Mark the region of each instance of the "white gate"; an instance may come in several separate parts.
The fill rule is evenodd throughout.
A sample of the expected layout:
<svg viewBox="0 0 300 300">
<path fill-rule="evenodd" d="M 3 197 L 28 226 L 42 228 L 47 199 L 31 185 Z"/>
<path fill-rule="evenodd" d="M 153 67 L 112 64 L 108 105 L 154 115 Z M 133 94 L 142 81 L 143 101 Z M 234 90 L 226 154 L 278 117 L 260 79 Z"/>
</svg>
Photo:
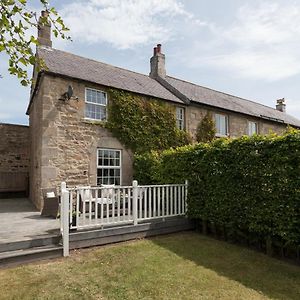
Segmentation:
<svg viewBox="0 0 300 300">
<path fill-rule="evenodd" d="M 67 256 L 69 252 L 68 248 L 69 240 L 69 229 L 80 229 L 92 227 L 100 227 L 127 224 L 132 224 L 137 225 L 139 221 L 161 218 L 165 218 L 174 216 L 185 215 L 186 211 L 186 202 L 188 183 L 182 184 L 156 185 L 145 185 L 139 186 L 137 181 L 133 181 L 132 186 L 116 186 L 110 185 L 98 187 L 85 186 L 72 188 L 67 188 L 64 182 L 61 186 L 61 229 L 63 237 L 64 251 L 64 256 Z"/>
</svg>

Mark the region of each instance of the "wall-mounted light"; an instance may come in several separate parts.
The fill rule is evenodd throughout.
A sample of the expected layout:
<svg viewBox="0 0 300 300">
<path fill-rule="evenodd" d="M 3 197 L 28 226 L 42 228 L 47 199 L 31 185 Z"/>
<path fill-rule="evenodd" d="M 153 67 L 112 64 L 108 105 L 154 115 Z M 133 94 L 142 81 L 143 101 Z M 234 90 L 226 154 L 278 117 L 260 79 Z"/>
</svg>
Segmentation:
<svg viewBox="0 0 300 300">
<path fill-rule="evenodd" d="M 71 85 L 70 86 L 69 84 L 68 89 L 65 93 L 60 96 L 62 97 L 58 99 L 64 101 L 68 101 L 72 99 L 73 99 L 78 101 L 78 97 L 73 96 L 73 89 Z"/>
</svg>

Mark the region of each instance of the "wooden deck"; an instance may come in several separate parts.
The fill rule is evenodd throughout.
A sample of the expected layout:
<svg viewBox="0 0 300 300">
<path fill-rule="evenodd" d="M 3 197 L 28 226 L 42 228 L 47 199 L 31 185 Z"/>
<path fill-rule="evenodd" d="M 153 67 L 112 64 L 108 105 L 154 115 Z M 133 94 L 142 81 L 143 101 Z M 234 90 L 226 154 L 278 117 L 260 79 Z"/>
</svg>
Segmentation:
<svg viewBox="0 0 300 300">
<path fill-rule="evenodd" d="M 25 198 L 21 199 L 0 199 L 0 267 L 11 265 L 20 264 L 37 260 L 53 258 L 62 256 L 61 237 L 59 228 L 60 224 L 58 219 L 48 218 L 42 217 L 29 200 Z M 134 226 L 133 224 L 118 224 L 101 227 L 85 228 L 78 230 L 73 230 L 70 234 L 70 249 L 74 249 L 114 243 L 157 235 L 195 229 L 193 223 L 183 216 L 146 220 Z"/>
</svg>

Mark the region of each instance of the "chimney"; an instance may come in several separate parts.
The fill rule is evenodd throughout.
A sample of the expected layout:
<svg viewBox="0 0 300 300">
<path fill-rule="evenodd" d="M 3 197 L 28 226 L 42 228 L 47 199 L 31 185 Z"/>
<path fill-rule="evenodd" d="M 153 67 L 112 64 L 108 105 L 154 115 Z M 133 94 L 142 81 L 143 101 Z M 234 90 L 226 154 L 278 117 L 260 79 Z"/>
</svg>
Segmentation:
<svg viewBox="0 0 300 300">
<path fill-rule="evenodd" d="M 283 99 L 278 99 L 277 102 L 276 106 L 276 110 L 283 112 L 286 112 L 286 109 L 285 98 L 281 98 Z"/>
<path fill-rule="evenodd" d="M 166 77 L 165 62 L 165 55 L 161 53 L 161 44 L 157 44 L 156 48 L 155 46 L 153 55 L 150 60 L 150 68 L 151 68 L 149 76 L 152 78 L 156 78 L 159 77 L 164 78 Z"/>
<path fill-rule="evenodd" d="M 43 24 L 42 19 L 42 18 L 46 18 L 47 19 L 49 15 L 49 12 L 47 11 L 42 11 L 39 19 L 38 26 L 38 40 L 40 44 L 41 45 L 45 46 L 52 47 L 51 34 L 51 26 L 50 22 L 47 21 L 47 22 Z"/>
</svg>

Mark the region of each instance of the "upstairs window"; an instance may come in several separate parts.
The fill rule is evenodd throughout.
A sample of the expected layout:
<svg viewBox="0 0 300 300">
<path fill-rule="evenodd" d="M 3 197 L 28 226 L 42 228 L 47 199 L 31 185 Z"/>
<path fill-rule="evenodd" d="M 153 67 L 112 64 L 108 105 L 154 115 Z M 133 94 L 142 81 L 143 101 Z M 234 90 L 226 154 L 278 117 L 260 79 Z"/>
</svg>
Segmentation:
<svg viewBox="0 0 300 300">
<path fill-rule="evenodd" d="M 228 134 L 228 117 L 227 115 L 219 114 L 215 114 L 215 118 L 216 132 L 216 136 L 223 137 L 227 136 Z"/>
<path fill-rule="evenodd" d="M 185 119 L 184 108 L 180 107 L 176 107 L 176 125 L 178 129 L 183 130 L 184 128 Z"/>
<path fill-rule="evenodd" d="M 104 92 L 98 90 L 87 88 L 86 87 L 85 100 L 85 118 L 94 120 L 98 120 L 102 121 L 106 120 L 107 116 L 106 105 L 107 107 L 107 94 Z"/>
<path fill-rule="evenodd" d="M 256 122 L 249 121 L 248 124 L 248 135 L 251 136 L 258 133 L 258 126 Z"/>
</svg>

